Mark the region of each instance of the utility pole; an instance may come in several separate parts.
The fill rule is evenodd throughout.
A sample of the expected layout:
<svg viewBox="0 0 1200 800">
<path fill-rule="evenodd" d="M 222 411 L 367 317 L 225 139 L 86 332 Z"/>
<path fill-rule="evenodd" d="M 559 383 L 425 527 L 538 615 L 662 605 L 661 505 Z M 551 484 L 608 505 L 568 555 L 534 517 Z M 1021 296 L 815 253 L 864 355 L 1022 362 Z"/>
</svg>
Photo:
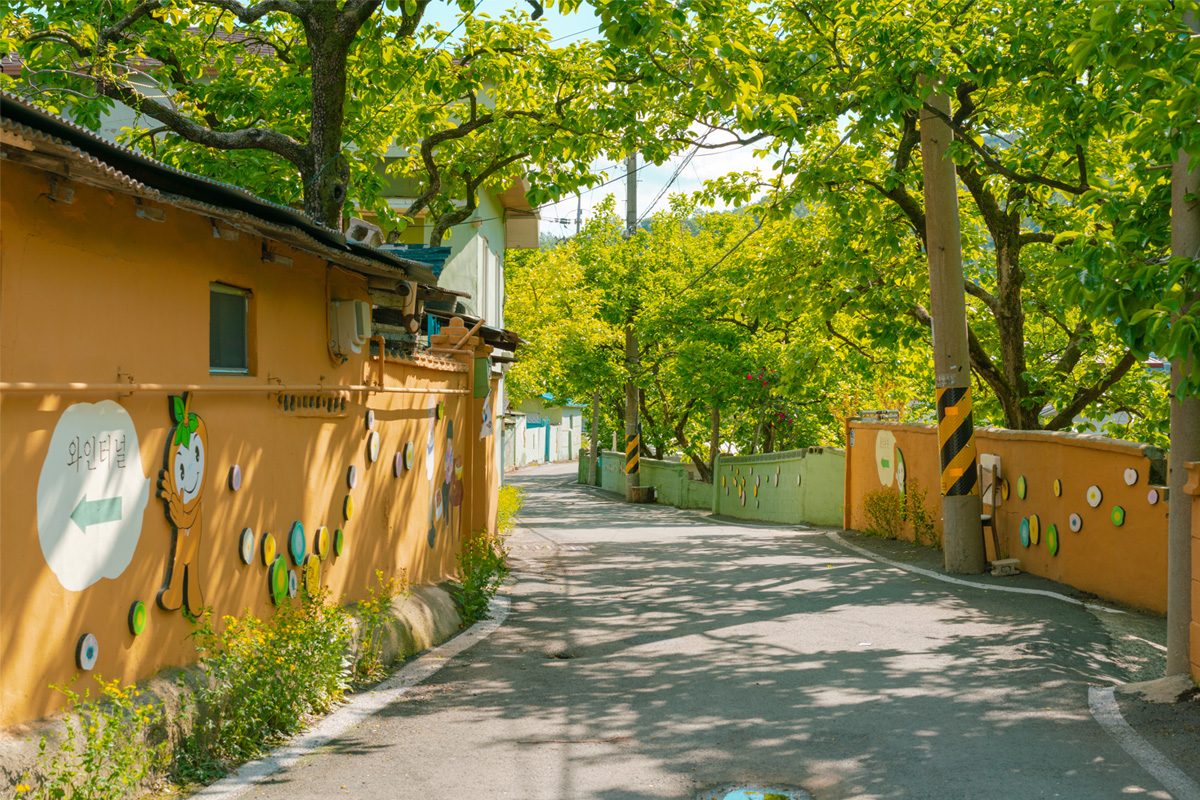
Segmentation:
<svg viewBox="0 0 1200 800">
<path fill-rule="evenodd" d="M 597 480 L 600 445 L 598 439 L 599 427 L 598 423 L 600 403 L 600 389 L 593 390 L 591 426 L 589 471 L 588 482 L 591 486 L 599 485 Z"/>
<path fill-rule="evenodd" d="M 1182 491 L 1188 475 L 1183 466 L 1185 462 L 1200 461 L 1200 396 L 1179 400 L 1178 393 L 1182 382 L 1200 366 L 1193 352 L 1185 358 L 1174 360 L 1171 365 L 1169 479 L 1166 676 L 1190 673 L 1190 626 L 1192 610 L 1192 549 L 1191 514 L 1192 496 Z M 1188 172 L 1188 154 L 1181 148 L 1173 164 L 1172 181 L 1171 243 L 1173 257 L 1196 259 L 1200 254 L 1200 202 L 1185 199 L 1200 192 L 1200 170 Z M 1181 304 L 1181 315 L 1200 302 L 1200 297 L 1193 293 Z M 1200 30 L 1200 25 L 1193 14 L 1186 13 L 1183 22 L 1194 31 Z"/>
<path fill-rule="evenodd" d="M 926 240 L 929 270 L 940 454 L 944 563 L 948 573 L 973 574 L 984 571 L 986 559 L 981 522 L 981 511 L 970 385 L 970 370 L 956 172 L 948 153 L 953 133 L 940 117 L 923 108 L 920 115 L 920 126 L 926 220 Z M 926 102 L 949 117 L 950 97 L 936 87 Z"/>
<path fill-rule="evenodd" d="M 625 423 L 626 445 L 626 465 L 625 498 L 628 503 L 634 500 L 634 491 L 639 485 L 640 438 L 639 423 L 639 390 L 634 381 L 634 376 L 639 364 L 639 353 L 638 342 L 633 323 L 634 309 L 631 303 L 627 317 L 625 335 L 626 365 L 627 369 Z M 630 238 L 634 235 L 637 224 L 637 205 L 636 182 L 637 160 L 636 153 L 630 153 L 627 159 L 627 206 L 626 210 L 627 226 L 624 238 Z"/>
</svg>

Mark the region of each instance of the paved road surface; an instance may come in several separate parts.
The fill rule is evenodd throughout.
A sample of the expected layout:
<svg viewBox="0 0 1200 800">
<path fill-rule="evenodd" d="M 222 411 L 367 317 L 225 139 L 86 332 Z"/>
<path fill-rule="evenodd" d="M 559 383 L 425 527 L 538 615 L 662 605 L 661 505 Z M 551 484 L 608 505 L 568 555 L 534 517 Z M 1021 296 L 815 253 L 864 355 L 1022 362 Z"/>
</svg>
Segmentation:
<svg viewBox="0 0 1200 800">
<path fill-rule="evenodd" d="M 1055 600 L 959 587 L 892 569 L 841 547 L 821 533 L 716 523 L 695 512 L 622 505 L 592 490 L 569 486 L 575 464 L 530 468 L 510 477 L 528 490 L 526 509 L 512 542 L 516 568 L 510 617 L 497 631 L 377 717 L 246 793 L 249 798 L 519 798 L 523 800 L 690 798 L 709 787 L 750 780 L 801 787 L 819 800 L 884 798 L 979 799 L 1170 797 L 1088 714 L 1088 685 L 1125 678 L 1108 652 L 1106 635 L 1090 611 Z M 1198 780 L 1200 763 L 1178 765 Z"/>
</svg>

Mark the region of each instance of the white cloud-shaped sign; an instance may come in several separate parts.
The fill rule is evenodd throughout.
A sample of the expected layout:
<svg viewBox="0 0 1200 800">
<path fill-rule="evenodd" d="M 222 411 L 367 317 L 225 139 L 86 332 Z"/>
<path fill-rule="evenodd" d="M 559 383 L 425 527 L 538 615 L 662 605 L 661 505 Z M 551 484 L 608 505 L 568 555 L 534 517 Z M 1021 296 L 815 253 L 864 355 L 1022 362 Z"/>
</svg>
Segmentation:
<svg viewBox="0 0 1200 800">
<path fill-rule="evenodd" d="M 142 467 L 136 429 L 127 411 L 114 401 L 72 404 L 62 414 L 54 430 L 38 483 L 37 514 L 39 539 L 46 562 L 66 589 L 79 592 L 102 578 L 117 578 L 129 565 L 139 539 L 151 484 Z"/>
</svg>

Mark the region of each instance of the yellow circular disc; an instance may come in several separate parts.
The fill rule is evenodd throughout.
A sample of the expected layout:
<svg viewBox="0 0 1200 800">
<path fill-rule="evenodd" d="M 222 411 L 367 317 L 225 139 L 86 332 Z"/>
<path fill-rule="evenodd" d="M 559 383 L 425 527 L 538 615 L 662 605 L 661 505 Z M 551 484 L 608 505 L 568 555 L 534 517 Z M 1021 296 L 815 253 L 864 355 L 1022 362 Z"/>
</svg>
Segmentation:
<svg viewBox="0 0 1200 800">
<path fill-rule="evenodd" d="M 320 588 L 321 560 L 315 554 L 311 554 L 305 559 L 303 573 L 303 581 L 305 590 L 311 595 L 315 595 Z"/>
<path fill-rule="evenodd" d="M 354 503 L 351 495 L 347 495 L 344 500 L 343 513 L 344 517 L 347 521 L 352 518 L 354 510 Z"/>
<path fill-rule="evenodd" d="M 276 555 L 276 543 L 273 535 L 269 533 L 265 533 L 262 540 L 261 549 L 262 561 L 265 566 L 269 566 L 274 562 Z"/>
<path fill-rule="evenodd" d="M 1039 543 L 1041 530 L 1039 517 L 1034 515 L 1029 518 L 1030 522 L 1030 536 L 1031 542 L 1035 545 Z"/>
<path fill-rule="evenodd" d="M 1053 485 L 1053 489 L 1055 497 L 1061 497 L 1062 493 L 1062 487 L 1061 480 L 1055 478 Z"/>
<path fill-rule="evenodd" d="M 314 549 L 319 558 L 323 560 L 328 557 L 330 546 L 330 535 L 327 527 L 321 526 L 317 531 L 316 536 L 316 540 Z"/>
<path fill-rule="evenodd" d="M 1001 484 L 1001 492 L 1002 498 L 1006 500 L 1009 498 L 1010 490 L 1009 483 L 1006 479 L 1002 479 Z"/>
</svg>

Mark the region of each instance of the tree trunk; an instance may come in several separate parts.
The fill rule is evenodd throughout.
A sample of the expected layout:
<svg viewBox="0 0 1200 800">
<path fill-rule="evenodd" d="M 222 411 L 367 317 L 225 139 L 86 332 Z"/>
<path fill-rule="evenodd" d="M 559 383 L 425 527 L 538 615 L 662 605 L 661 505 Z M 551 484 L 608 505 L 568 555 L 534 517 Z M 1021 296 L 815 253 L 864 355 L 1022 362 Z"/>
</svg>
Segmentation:
<svg viewBox="0 0 1200 800">
<path fill-rule="evenodd" d="M 720 427 L 720 409 L 715 405 L 713 405 L 711 411 L 712 426 L 710 440 L 709 472 L 715 482 L 715 466 L 717 455 L 719 451 Z"/>
<path fill-rule="evenodd" d="M 600 391 L 598 389 L 593 391 L 589 472 L 589 485 L 599 485 L 597 480 L 598 476 L 599 444 Z"/>
<path fill-rule="evenodd" d="M 347 80 L 346 63 L 349 46 L 355 32 L 350 30 L 348 37 L 340 28 L 345 24 L 336 3 L 313 3 L 303 20 L 311 55 L 312 97 L 312 113 L 306 163 L 302 170 L 304 211 L 315 220 L 335 230 L 341 231 L 343 210 L 347 198 L 350 173 L 348 161 L 343 154 L 343 134 Z"/>
</svg>

